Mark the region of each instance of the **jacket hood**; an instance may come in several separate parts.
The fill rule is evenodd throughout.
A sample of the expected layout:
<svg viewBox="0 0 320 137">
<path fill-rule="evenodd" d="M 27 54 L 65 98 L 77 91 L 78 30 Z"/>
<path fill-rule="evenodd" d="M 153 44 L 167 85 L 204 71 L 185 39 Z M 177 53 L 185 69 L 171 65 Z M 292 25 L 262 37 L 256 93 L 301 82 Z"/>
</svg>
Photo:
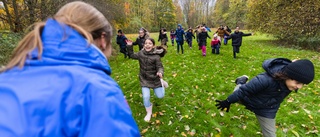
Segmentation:
<svg viewBox="0 0 320 137">
<path fill-rule="evenodd" d="M 291 60 L 284 58 L 272 58 L 274 59 L 269 59 L 264 61 L 262 65 L 263 69 L 269 74 L 272 76 L 274 76 L 274 74 L 278 72 L 282 72 L 285 66 L 286 66 L 292 62 Z"/>
<path fill-rule="evenodd" d="M 154 47 L 151 51 L 147 51 L 143 49 L 143 53 L 149 55 L 159 55 L 160 57 L 164 57 L 164 56 L 166 53 L 167 52 L 165 48 L 161 46 L 158 46 Z"/>
<path fill-rule="evenodd" d="M 110 75 L 111 73 L 111 69 L 105 56 L 94 44 L 90 44 L 82 35 L 68 25 L 58 22 L 52 19 L 48 19 L 42 32 L 41 36 L 43 47 L 43 52 L 42 56 L 40 60 L 37 59 L 38 54 L 37 49 L 33 50 L 30 54 L 31 58 L 26 60 L 26 65 L 33 66 L 38 66 L 45 65 L 43 66 L 58 65 L 79 65 L 95 69 L 98 69 L 103 71 Z"/>
</svg>

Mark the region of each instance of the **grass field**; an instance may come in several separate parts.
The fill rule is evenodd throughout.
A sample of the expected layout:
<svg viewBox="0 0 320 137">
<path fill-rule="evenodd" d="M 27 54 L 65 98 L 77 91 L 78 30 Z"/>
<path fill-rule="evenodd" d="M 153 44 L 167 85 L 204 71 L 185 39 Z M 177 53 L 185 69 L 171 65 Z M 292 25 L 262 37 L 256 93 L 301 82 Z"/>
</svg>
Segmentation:
<svg viewBox="0 0 320 137">
<path fill-rule="evenodd" d="M 263 61 L 270 58 L 283 57 L 291 59 L 309 58 L 315 65 L 316 76 L 314 81 L 297 92 L 289 95 L 282 104 L 276 118 L 277 132 L 277 136 L 282 137 L 289 137 L 320 136 L 319 130 L 320 126 L 320 103 L 319 90 L 320 84 L 319 75 L 320 70 L 319 53 L 315 52 L 285 48 L 283 46 L 274 44 L 273 38 L 263 34 L 255 33 L 255 36 L 243 37 L 243 45 L 237 59 L 233 59 L 231 41 L 226 45 L 222 45 L 220 50 L 221 54 L 217 55 L 211 54 L 210 46 L 207 47 L 207 56 L 203 57 L 194 40 L 193 47 L 191 50 L 186 44 L 184 46 L 185 54 L 177 54 L 176 47 L 168 43 L 168 53 L 162 59 L 165 71 L 164 78 L 169 84 L 169 88 L 166 89 L 166 96 L 162 99 L 157 99 L 152 93 L 151 101 L 154 105 L 153 110 L 153 116 L 150 123 L 146 123 L 143 119 L 146 113 L 142 101 L 142 95 L 138 77 L 139 69 L 139 65 L 137 60 L 125 59 L 121 53 L 109 61 L 112 68 L 112 77 L 118 82 L 124 93 L 131 108 L 134 117 L 138 125 L 143 136 L 149 137 L 196 136 L 224 137 L 229 136 L 239 137 L 246 136 L 250 137 L 255 136 L 262 136 L 258 123 L 253 113 L 238 104 L 232 104 L 229 113 L 219 111 L 215 106 L 215 99 L 225 99 L 229 94 L 233 92 L 235 78 L 241 75 L 246 74 L 251 78 L 264 71 L 261 66 Z M 137 36 L 137 34 L 129 34 L 126 36 L 134 41 Z M 150 35 L 157 40 L 157 32 Z M 135 46 L 135 52 L 139 48 Z M 208 38 L 208 45 L 210 41 Z"/>
<path fill-rule="evenodd" d="M 176 46 L 172 46 L 169 42 L 168 53 L 162 59 L 165 71 L 164 78 L 169 84 L 169 88 L 167 88 L 165 98 L 157 99 L 153 94 L 150 99 L 154 105 L 153 110 L 153 116 L 150 123 L 146 123 L 143 119 L 146 113 L 142 101 L 142 95 L 138 77 L 139 69 L 139 65 L 137 60 L 125 59 L 123 55 L 114 56 L 109 60 L 112 70 L 112 77 L 118 82 L 124 93 L 130 106 L 135 119 L 143 136 L 148 137 L 177 137 L 184 136 L 227 137 L 231 136 L 238 137 L 249 137 L 262 136 L 254 114 L 238 104 L 232 104 L 229 113 L 219 111 L 215 106 L 215 99 L 225 99 L 229 94 L 233 92 L 235 78 L 241 75 L 246 74 L 251 78 L 264 71 L 261 66 L 262 62 L 266 59 L 280 57 L 295 59 L 307 58 L 314 62 L 316 74 L 314 81 L 297 92 L 289 95 L 282 104 L 276 118 L 277 123 L 277 133 L 278 137 L 320 137 L 319 129 L 320 127 L 320 99 L 319 95 L 320 91 L 320 67 L 320 56 L 318 52 L 313 52 L 309 51 L 285 48 L 281 45 L 274 44 L 274 39 L 263 34 L 255 33 L 255 36 L 243 37 L 243 45 L 237 59 L 233 59 L 231 41 L 226 45 L 222 45 L 220 55 L 214 55 L 210 54 L 211 48 L 207 46 L 207 56 L 203 57 L 194 40 L 192 49 L 184 44 L 185 54 L 176 54 Z M 2 33 L 0 41 L 0 64 L 5 65 L 13 48 L 20 39 L 20 35 L 15 35 Z M 134 41 L 137 36 L 137 34 L 129 34 L 126 36 Z M 157 40 L 157 32 L 150 35 Z M 135 52 L 139 48 L 135 46 Z"/>
</svg>

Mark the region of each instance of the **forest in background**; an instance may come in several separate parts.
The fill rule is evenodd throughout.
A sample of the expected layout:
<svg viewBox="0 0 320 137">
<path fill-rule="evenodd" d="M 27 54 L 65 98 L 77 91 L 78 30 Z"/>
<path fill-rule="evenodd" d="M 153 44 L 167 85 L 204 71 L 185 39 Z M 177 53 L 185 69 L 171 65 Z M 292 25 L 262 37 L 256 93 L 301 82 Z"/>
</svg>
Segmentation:
<svg viewBox="0 0 320 137">
<path fill-rule="evenodd" d="M 204 23 L 210 27 L 217 27 L 220 25 L 228 25 L 233 29 L 237 26 L 253 31 L 257 31 L 271 35 L 280 40 L 290 42 L 292 45 L 319 51 L 320 37 L 320 1 L 316 0 L 258 0 L 260 1 L 252 0 L 154 0 L 150 1 L 142 0 L 82 0 L 91 4 L 96 7 L 104 14 L 113 26 L 115 30 L 122 29 L 126 33 L 136 33 L 139 28 L 143 27 L 152 32 L 157 32 L 160 28 L 175 29 L 178 24 L 182 24 L 184 28 L 197 26 Z M 11 32 L 24 32 L 26 28 L 35 22 L 44 20 L 48 17 L 52 16 L 63 4 L 74 0 L 0 0 L 0 30 L 8 30 Z"/>
</svg>

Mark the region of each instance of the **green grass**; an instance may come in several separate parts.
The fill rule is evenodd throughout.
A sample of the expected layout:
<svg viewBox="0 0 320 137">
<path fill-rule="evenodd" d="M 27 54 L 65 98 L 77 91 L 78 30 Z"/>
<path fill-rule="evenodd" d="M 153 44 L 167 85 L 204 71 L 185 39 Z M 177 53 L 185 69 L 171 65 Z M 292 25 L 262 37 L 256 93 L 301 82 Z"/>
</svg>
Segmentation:
<svg viewBox="0 0 320 137">
<path fill-rule="evenodd" d="M 154 105 L 153 110 L 153 116 L 150 123 L 146 123 L 143 119 L 146 113 L 142 101 L 142 95 L 138 77 L 139 69 L 139 65 L 137 60 L 124 59 L 122 53 L 109 59 L 112 70 L 112 77 L 118 82 L 124 93 L 130 106 L 136 121 L 143 136 L 149 137 L 196 136 L 204 136 L 223 137 L 232 135 L 236 137 L 249 136 L 261 136 L 260 129 L 253 113 L 238 104 L 232 104 L 229 113 L 219 111 L 215 106 L 215 99 L 224 99 L 232 92 L 235 85 L 234 81 L 236 77 L 245 74 L 251 78 L 263 71 L 261 64 L 265 59 L 279 57 L 284 57 L 292 59 L 305 58 L 312 60 L 315 66 L 316 76 L 313 82 L 296 93 L 292 93 L 282 104 L 276 118 L 277 123 L 277 133 L 278 137 L 306 136 L 319 137 L 320 119 L 320 82 L 319 77 L 320 73 L 320 57 L 318 52 L 284 48 L 285 46 L 276 45 L 273 38 L 263 34 L 255 33 L 255 36 L 243 37 L 243 45 L 237 59 L 233 59 L 231 41 L 226 45 L 222 45 L 220 55 L 214 55 L 210 54 L 210 46 L 207 47 L 207 56 L 203 57 L 198 49 L 194 40 L 194 48 L 190 50 L 185 43 L 185 54 L 176 54 L 176 46 L 173 46 L 169 43 L 168 53 L 162 59 L 165 71 L 164 79 L 169 83 L 169 88 L 166 89 L 166 96 L 162 99 L 157 99 L 153 94 L 151 100 Z M 0 53 L 0 64 L 3 65 L 7 62 L 14 46 L 20 40 L 21 34 L 0 33 L 0 42 L 1 48 Z M 133 40 L 137 37 L 137 34 L 129 34 L 126 36 Z M 150 35 L 157 40 L 157 32 Z M 138 48 L 136 45 L 135 49 L 137 52 Z"/>
<path fill-rule="evenodd" d="M 264 71 L 261 66 L 263 61 L 270 58 L 283 57 L 291 59 L 307 58 L 314 62 L 315 68 L 316 76 L 314 81 L 297 92 L 289 95 L 282 104 L 276 118 L 277 130 L 277 136 L 281 137 L 300 136 L 320 136 L 318 132 L 320 125 L 320 103 L 319 92 L 320 84 L 319 75 L 320 70 L 319 53 L 315 52 L 285 48 L 281 46 L 273 44 L 273 38 L 266 35 L 255 33 L 255 36 L 244 37 L 240 53 L 237 59 L 233 59 L 231 41 L 226 45 L 222 45 L 220 51 L 221 55 L 212 55 L 210 46 L 207 46 L 207 56 L 203 57 L 194 40 L 192 50 L 184 43 L 185 54 L 176 54 L 176 46 L 172 46 L 169 41 L 168 53 L 162 59 L 165 71 L 164 78 L 169 84 L 169 88 L 166 89 L 166 96 L 162 99 L 157 99 L 152 93 L 151 101 L 154 105 L 153 110 L 153 116 L 148 124 L 143 119 L 146 113 L 143 104 L 141 90 L 138 77 L 139 69 L 139 65 L 137 60 L 125 59 L 121 53 L 109 61 L 112 68 L 112 76 L 119 84 L 123 91 L 130 106 L 135 119 L 143 136 L 149 137 L 164 136 L 162 137 L 181 136 L 211 136 L 218 137 L 233 136 L 237 137 L 246 136 L 262 136 L 260 132 L 260 128 L 254 114 L 239 104 L 232 104 L 229 113 L 219 111 L 215 106 L 215 99 L 224 99 L 233 92 L 235 78 L 241 75 L 246 74 L 251 78 Z M 134 41 L 138 34 L 128 34 L 127 36 Z M 157 33 L 152 33 L 152 37 L 157 39 Z M 135 46 L 135 52 L 139 48 Z"/>
</svg>

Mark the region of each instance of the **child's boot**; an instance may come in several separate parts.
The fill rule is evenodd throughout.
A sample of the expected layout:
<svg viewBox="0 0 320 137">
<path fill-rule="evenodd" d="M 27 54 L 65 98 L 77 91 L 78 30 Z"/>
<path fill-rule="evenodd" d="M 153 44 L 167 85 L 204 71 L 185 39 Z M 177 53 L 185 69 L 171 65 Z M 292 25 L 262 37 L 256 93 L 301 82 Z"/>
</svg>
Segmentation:
<svg viewBox="0 0 320 137">
<path fill-rule="evenodd" d="M 152 114 L 152 105 L 148 107 L 146 107 L 146 110 L 147 114 L 144 119 L 146 122 L 149 122 L 151 118 Z"/>
</svg>

